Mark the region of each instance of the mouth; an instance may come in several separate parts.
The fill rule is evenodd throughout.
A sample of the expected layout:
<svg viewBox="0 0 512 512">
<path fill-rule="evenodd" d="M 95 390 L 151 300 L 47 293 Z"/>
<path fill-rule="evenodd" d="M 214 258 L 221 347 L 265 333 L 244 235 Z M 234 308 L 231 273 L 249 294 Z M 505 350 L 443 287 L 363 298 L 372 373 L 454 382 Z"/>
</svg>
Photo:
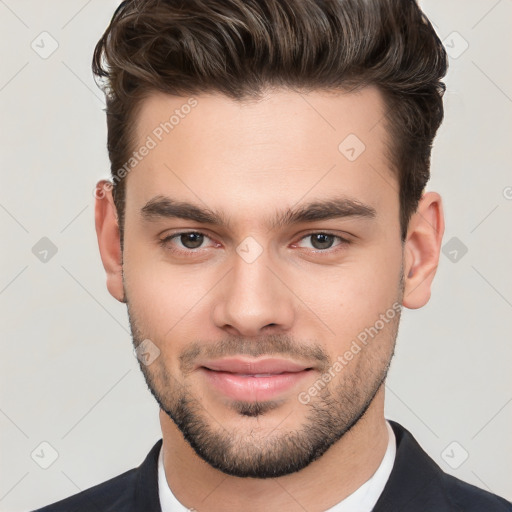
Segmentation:
<svg viewBox="0 0 512 512">
<path fill-rule="evenodd" d="M 256 360 L 233 358 L 227 358 L 225 359 L 217 360 L 205 362 L 202 367 L 209 370 L 251 376 L 269 376 L 286 373 L 295 373 L 310 370 L 314 367 L 292 361 L 283 359 L 271 358 Z"/>
<path fill-rule="evenodd" d="M 279 359 L 247 360 L 236 358 L 232 358 L 206 362 L 198 368 L 210 385 L 218 392 L 231 399 L 249 401 L 263 401 L 278 397 L 293 389 L 313 371 L 313 367 L 287 360 Z"/>
</svg>

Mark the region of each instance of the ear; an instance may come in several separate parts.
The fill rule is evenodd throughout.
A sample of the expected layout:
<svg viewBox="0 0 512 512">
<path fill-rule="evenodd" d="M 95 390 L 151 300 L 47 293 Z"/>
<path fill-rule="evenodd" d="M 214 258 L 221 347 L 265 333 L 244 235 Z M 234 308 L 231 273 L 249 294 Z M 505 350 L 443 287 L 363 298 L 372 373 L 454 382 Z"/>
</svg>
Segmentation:
<svg viewBox="0 0 512 512">
<path fill-rule="evenodd" d="M 404 278 L 405 282 L 403 305 L 410 309 L 422 308 L 429 300 L 431 293 L 431 286 L 439 261 L 442 239 L 445 227 L 442 200 L 439 194 L 434 192 L 428 192 L 423 194 L 416 211 L 411 218 L 409 223 L 406 241 L 404 246 L 405 258 Z"/>
<path fill-rule="evenodd" d="M 112 183 L 107 180 L 101 180 L 96 185 L 95 198 L 95 224 L 101 258 L 104 267 L 107 275 L 107 289 L 114 298 L 121 302 L 125 302 L 122 275 L 122 255 L 120 241 L 120 236 L 117 213 L 112 194 Z"/>
</svg>

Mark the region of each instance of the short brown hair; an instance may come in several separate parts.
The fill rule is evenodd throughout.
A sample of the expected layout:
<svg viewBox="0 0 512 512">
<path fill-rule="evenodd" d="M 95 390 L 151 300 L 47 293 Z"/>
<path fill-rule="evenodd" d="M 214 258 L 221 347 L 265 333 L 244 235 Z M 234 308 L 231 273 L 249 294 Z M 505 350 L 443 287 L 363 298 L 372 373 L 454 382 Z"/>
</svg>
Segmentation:
<svg viewBox="0 0 512 512">
<path fill-rule="evenodd" d="M 108 27 L 94 49 L 93 70 L 105 93 L 108 134 L 108 150 L 114 182 L 113 194 L 119 221 L 122 246 L 125 199 L 125 179 L 119 180 L 116 173 L 129 159 L 134 147 L 134 126 L 142 100 L 156 91 L 174 95 L 196 95 L 202 93 L 219 92 L 238 100 L 257 96 L 268 87 L 285 87 L 296 90 L 350 90 L 374 84 L 383 94 L 387 113 L 385 121 L 389 139 L 388 160 L 398 179 L 401 235 L 404 241 L 410 217 L 416 210 L 424 188 L 430 177 L 430 155 L 433 140 L 443 118 L 444 77 L 448 65 L 445 51 L 431 24 L 414 0 L 125 0 L 118 6 Z"/>
</svg>

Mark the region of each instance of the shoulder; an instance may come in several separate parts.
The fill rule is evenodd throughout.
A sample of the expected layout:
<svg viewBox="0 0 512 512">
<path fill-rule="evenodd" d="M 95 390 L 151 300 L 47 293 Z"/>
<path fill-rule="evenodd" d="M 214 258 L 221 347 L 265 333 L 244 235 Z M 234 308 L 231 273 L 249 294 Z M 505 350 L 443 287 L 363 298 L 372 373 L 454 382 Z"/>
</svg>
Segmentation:
<svg viewBox="0 0 512 512">
<path fill-rule="evenodd" d="M 484 510 L 490 512 L 512 512 L 512 503 L 492 493 L 472 485 L 444 472 L 441 472 L 440 478 L 448 499 L 453 503 L 454 507 L 459 507 L 455 510 L 460 510 L 466 512 L 480 512 Z"/>
<path fill-rule="evenodd" d="M 389 420 L 396 437 L 397 447 L 394 465 L 385 487 L 375 507 L 373 512 L 394 512 L 405 509 L 409 512 L 463 512 L 512 512 L 512 503 L 492 493 L 465 482 L 444 472 L 436 463 L 421 447 L 409 431 L 396 422 Z"/>
<path fill-rule="evenodd" d="M 87 489 L 79 493 L 33 511 L 38 512 L 133 512 L 141 510 L 154 511 L 160 511 L 158 488 L 158 457 L 162 443 L 162 438 L 153 446 L 142 463 L 137 467 Z"/>
<path fill-rule="evenodd" d="M 92 487 L 79 493 L 39 509 L 33 512 L 78 512 L 96 510 L 124 510 L 128 505 L 134 501 L 133 491 L 136 478 L 137 469 L 134 468 L 124 473 Z"/>
</svg>

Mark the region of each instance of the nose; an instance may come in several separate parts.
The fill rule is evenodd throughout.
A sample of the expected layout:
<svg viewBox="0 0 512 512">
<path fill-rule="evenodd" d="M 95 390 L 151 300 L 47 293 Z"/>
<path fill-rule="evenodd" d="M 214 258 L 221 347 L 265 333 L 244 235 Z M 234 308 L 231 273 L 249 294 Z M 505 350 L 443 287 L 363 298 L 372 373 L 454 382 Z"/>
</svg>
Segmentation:
<svg viewBox="0 0 512 512">
<path fill-rule="evenodd" d="M 276 265 L 272 265 L 265 251 L 254 261 L 249 263 L 237 255 L 234 258 L 233 267 L 223 282 L 223 286 L 218 289 L 218 293 L 213 310 L 213 321 L 216 326 L 234 335 L 249 337 L 267 334 L 269 329 L 279 332 L 285 332 L 291 329 L 295 317 L 294 296 L 287 286 Z"/>
</svg>

